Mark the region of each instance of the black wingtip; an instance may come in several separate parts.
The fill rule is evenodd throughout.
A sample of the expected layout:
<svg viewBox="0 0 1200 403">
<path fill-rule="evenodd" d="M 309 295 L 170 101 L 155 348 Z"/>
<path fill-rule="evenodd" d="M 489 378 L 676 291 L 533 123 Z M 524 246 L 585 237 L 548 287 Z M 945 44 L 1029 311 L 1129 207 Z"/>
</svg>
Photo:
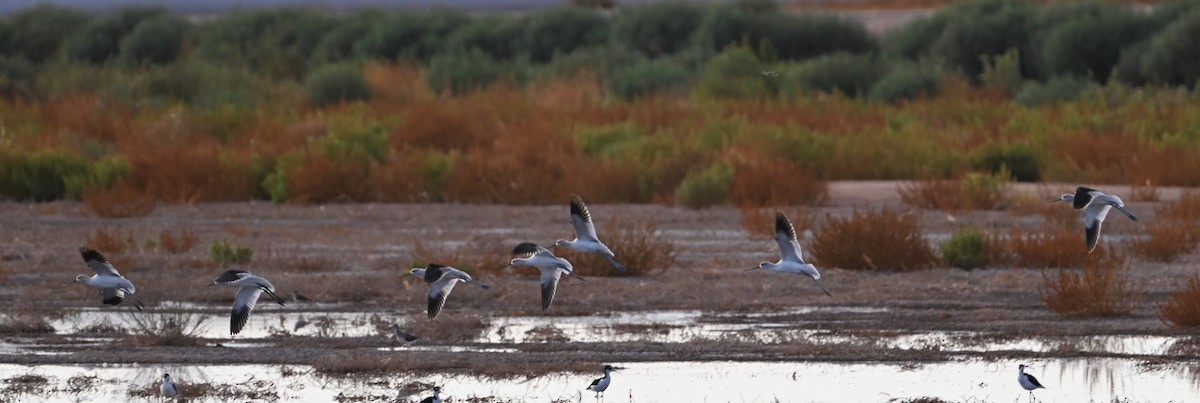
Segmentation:
<svg viewBox="0 0 1200 403">
<path fill-rule="evenodd" d="M 512 254 L 517 256 L 537 253 L 539 247 L 537 244 L 529 242 L 523 242 L 518 245 L 512 250 Z"/>
<path fill-rule="evenodd" d="M 777 211 L 775 225 L 777 233 L 782 232 L 788 235 L 789 238 L 794 239 L 796 238 L 796 234 L 794 228 L 785 213 L 781 211 Z"/>
<path fill-rule="evenodd" d="M 108 263 L 106 257 L 99 252 L 93 249 L 84 246 L 79 248 L 82 257 L 85 261 L 98 261 L 104 263 Z"/>
</svg>

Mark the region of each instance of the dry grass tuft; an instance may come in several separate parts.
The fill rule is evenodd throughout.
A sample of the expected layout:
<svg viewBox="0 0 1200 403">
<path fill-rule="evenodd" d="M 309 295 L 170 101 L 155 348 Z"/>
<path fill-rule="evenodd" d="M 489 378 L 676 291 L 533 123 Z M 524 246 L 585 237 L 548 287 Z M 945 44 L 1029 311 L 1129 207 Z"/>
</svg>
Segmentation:
<svg viewBox="0 0 1200 403">
<path fill-rule="evenodd" d="M 1169 295 L 1166 301 L 1159 311 L 1160 317 L 1166 322 L 1176 327 L 1187 328 L 1200 326 L 1200 275 L 1190 278 L 1184 288 Z"/>
<path fill-rule="evenodd" d="M 140 217 L 148 215 L 156 209 L 158 201 L 126 183 L 122 183 L 110 188 L 94 188 L 85 190 L 82 195 L 82 201 L 87 210 L 99 217 L 117 218 L 122 217 Z"/>
<path fill-rule="evenodd" d="M 1158 201 L 1162 198 L 1158 186 L 1153 184 L 1150 179 L 1145 179 L 1143 184 L 1133 184 L 1131 187 L 1131 201 L 1148 202 Z"/>
<path fill-rule="evenodd" d="M 408 370 L 408 360 L 401 356 L 390 356 L 357 349 L 350 352 L 326 355 L 317 359 L 313 364 L 313 368 L 316 373 L 321 374 L 342 376 L 355 374 L 386 373 L 404 371 Z"/>
<path fill-rule="evenodd" d="M 1009 250 L 1012 263 L 1017 266 L 1036 268 L 1059 268 L 1078 267 L 1088 260 L 1100 259 L 1108 254 L 1108 248 L 1105 244 L 1098 245 L 1095 251 L 1089 255 L 1081 224 L 1075 229 L 1067 229 L 1061 226 L 1045 224 L 1039 230 L 1031 231 L 1012 230 L 1007 240 L 1005 250 Z"/>
<path fill-rule="evenodd" d="M 1200 193 L 1193 191 L 1183 192 L 1179 200 L 1155 208 L 1155 222 L 1145 226 L 1146 236 L 1132 240 L 1132 245 L 1135 255 L 1141 258 L 1164 262 L 1175 261 L 1179 256 L 1193 252 L 1200 241 Z"/>
<path fill-rule="evenodd" d="M 37 310 L 19 309 L 16 309 L 0 314 L 0 334 L 53 334 L 56 330 L 49 322 L 47 316 Z"/>
<path fill-rule="evenodd" d="M 118 229 L 98 228 L 87 235 L 85 239 L 88 246 L 100 252 L 111 259 L 115 255 L 120 255 L 125 253 L 131 248 L 136 248 L 138 244 L 134 236 L 133 229 L 122 231 Z"/>
<path fill-rule="evenodd" d="M 805 169 L 800 163 L 792 161 L 753 159 L 737 164 L 730 182 L 728 197 L 734 205 L 748 207 L 760 207 L 790 205 L 819 205 L 828 200 L 829 194 L 828 182 L 819 179 L 810 171 Z M 782 182 L 780 178 L 788 178 Z"/>
<path fill-rule="evenodd" d="M 412 263 L 411 267 L 423 267 L 428 263 L 436 263 L 451 266 L 470 273 L 486 273 L 490 275 L 497 275 L 505 272 L 500 269 L 511 259 L 510 252 L 511 248 L 494 240 L 486 241 L 480 238 L 472 237 L 467 243 L 453 249 L 442 247 L 433 246 L 419 239 L 413 241 Z"/>
<path fill-rule="evenodd" d="M 208 319 L 207 315 L 196 313 L 174 311 L 176 312 L 156 312 L 151 314 L 135 313 L 130 314 L 131 334 L 125 338 L 126 342 L 135 346 L 196 346 L 204 344 L 198 336 L 204 324 Z"/>
<path fill-rule="evenodd" d="M 936 259 L 933 249 L 921 232 L 919 217 L 909 212 L 900 213 L 886 209 L 856 209 L 850 217 L 837 217 L 827 214 L 821 225 L 814 234 L 810 249 L 820 265 L 855 270 L 882 271 L 907 271 L 929 267 Z"/>
<path fill-rule="evenodd" d="M 14 396 L 24 394 L 43 395 L 49 384 L 49 379 L 44 376 L 32 374 L 25 374 L 8 378 L 3 381 L 6 385 L 1 391 L 6 396 Z"/>
<path fill-rule="evenodd" d="M 1130 266 L 1128 258 L 1118 253 L 1111 253 L 1099 258 L 1088 259 L 1081 269 L 1073 269 L 1059 268 L 1056 275 L 1051 275 L 1044 271 L 1041 297 L 1050 309 L 1060 315 L 1091 317 L 1126 315 L 1132 312 L 1137 302 L 1136 294 L 1140 293 L 1140 287 L 1134 284 L 1127 274 Z"/>
<path fill-rule="evenodd" d="M 215 385 L 208 383 L 192 383 L 185 380 L 173 379 L 177 390 L 177 400 L 182 402 L 198 400 L 205 401 L 212 399 L 223 401 L 278 401 L 279 397 L 274 382 L 253 378 L 237 384 L 225 384 Z M 160 383 L 156 381 L 140 385 L 131 385 L 126 393 L 131 397 L 143 399 L 155 399 L 160 398 Z"/>
<path fill-rule="evenodd" d="M 181 254 L 189 251 L 196 246 L 199 242 L 198 238 L 191 229 L 185 228 L 174 232 L 167 229 L 161 230 L 159 234 L 159 246 L 170 254 Z"/>
<path fill-rule="evenodd" d="M 585 276 L 637 276 L 658 274 L 666 270 L 674 264 L 676 257 L 675 246 L 671 239 L 658 231 L 656 222 L 650 220 L 634 224 L 627 224 L 616 217 L 608 221 L 601 233 L 605 234 L 602 240 L 613 252 L 617 261 L 627 267 L 627 272 L 618 271 L 604 258 L 597 254 L 577 252 L 566 248 L 556 248 L 556 252 L 571 262 L 578 274 Z"/>
<path fill-rule="evenodd" d="M 930 179 L 906 182 L 900 185 L 899 193 L 903 202 L 913 207 L 943 210 L 948 211 L 982 209 L 996 209 L 1007 204 L 1006 185 L 1007 181 L 998 176 L 975 173 L 970 173 L 958 179 Z"/>
</svg>

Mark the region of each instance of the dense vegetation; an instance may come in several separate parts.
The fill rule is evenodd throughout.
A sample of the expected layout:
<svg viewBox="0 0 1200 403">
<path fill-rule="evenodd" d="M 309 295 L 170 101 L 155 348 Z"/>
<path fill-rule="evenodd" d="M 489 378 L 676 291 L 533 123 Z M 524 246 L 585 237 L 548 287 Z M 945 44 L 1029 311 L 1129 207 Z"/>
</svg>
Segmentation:
<svg viewBox="0 0 1200 403">
<path fill-rule="evenodd" d="M 1054 2 L 983 0 L 957 3 L 878 39 L 856 22 L 832 15 L 783 12 L 766 0 L 709 6 L 670 2 L 606 11 L 566 6 L 517 15 L 476 15 L 447 8 L 418 13 L 362 12 L 341 17 L 305 9 L 243 11 L 201 23 L 155 8 L 132 8 L 98 16 L 45 4 L 0 19 L 0 196 L 18 200 L 80 199 L 104 204 L 139 198 L 171 202 L 266 199 L 282 202 L 375 201 L 444 201 L 486 203 L 556 203 L 572 192 L 596 202 L 675 202 L 685 205 L 799 203 L 821 199 L 801 191 L 737 187 L 755 175 L 793 175 L 804 190 L 815 180 L 852 179 L 960 178 L 972 173 L 1005 174 L 1017 179 L 1200 186 L 1200 108 L 1195 91 L 1200 68 L 1200 1 L 1169 2 L 1143 13 L 1111 2 Z"/>
</svg>

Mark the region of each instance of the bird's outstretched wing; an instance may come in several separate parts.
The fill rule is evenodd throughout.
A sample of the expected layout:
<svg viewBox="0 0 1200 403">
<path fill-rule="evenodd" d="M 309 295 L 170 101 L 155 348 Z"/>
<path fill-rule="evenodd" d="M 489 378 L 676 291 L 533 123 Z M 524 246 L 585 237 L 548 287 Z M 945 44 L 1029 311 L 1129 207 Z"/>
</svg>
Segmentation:
<svg viewBox="0 0 1200 403">
<path fill-rule="evenodd" d="M 792 224 L 783 211 L 777 211 L 776 220 L 776 239 L 780 249 L 783 260 L 791 260 L 799 262 L 803 262 L 802 252 L 797 237 L 795 230 Z"/>
<path fill-rule="evenodd" d="M 591 240 L 599 243 L 593 221 L 589 211 L 583 201 L 578 196 L 572 195 L 570 201 L 570 206 L 571 220 L 574 227 L 577 238 Z"/>
</svg>

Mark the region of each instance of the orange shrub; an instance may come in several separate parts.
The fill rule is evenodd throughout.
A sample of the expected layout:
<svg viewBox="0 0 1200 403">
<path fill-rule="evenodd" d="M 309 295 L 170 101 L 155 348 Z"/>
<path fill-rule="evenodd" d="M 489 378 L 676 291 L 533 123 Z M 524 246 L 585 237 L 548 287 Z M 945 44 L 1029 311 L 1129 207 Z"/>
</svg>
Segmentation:
<svg viewBox="0 0 1200 403">
<path fill-rule="evenodd" d="M 334 160 L 321 153 L 310 153 L 299 163 L 288 170 L 287 181 L 288 201 L 296 203 L 361 202 L 374 201 L 374 184 L 370 183 L 371 171 L 371 163 L 364 161 L 348 161 Z"/>
<path fill-rule="evenodd" d="M 1050 225 L 1043 225 L 1038 231 L 1029 231 L 1013 230 L 1008 237 L 1005 249 L 1009 251 L 1014 265 L 1023 267 L 1040 268 L 1056 267 L 1061 268 L 1078 267 L 1089 260 L 1100 258 L 1108 254 L 1107 246 L 1100 244 L 1093 253 L 1089 255 L 1082 224 L 1073 229 Z"/>
<path fill-rule="evenodd" d="M 170 254 L 180 254 L 190 251 L 199 241 L 193 231 L 187 228 L 173 232 L 167 229 L 161 230 L 159 234 L 159 245 Z"/>
<path fill-rule="evenodd" d="M 829 266 L 855 270 L 884 271 L 904 271 L 930 267 L 936 261 L 933 249 L 920 230 L 920 220 L 918 216 L 907 212 L 901 213 L 885 209 L 877 210 L 862 210 L 856 209 L 850 217 L 838 217 L 827 214 L 815 233 L 810 249 L 821 266 Z"/>
<path fill-rule="evenodd" d="M 1187 283 L 1184 288 L 1169 295 L 1166 301 L 1159 311 L 1160 317 L 1166 322 L 1176 327 L 1187 328 L 1200 326 L 1200 276 L 1193 276 Z"/>
<path fill-rule="evenodd" d="M 802 165 L 794 161 L 778 160 L 765 161 L 760 159 L 751 159 L 736 164 L 729 188 L 729 201 L 738 206 L 753 206 L 760 207 L 790 205 L 820 205 L 829 198 L 828 182 L 819 179 L 810 171 L 806 170 Z"/>
<path fill-rule="evenodd" d="M 133 231 L 129 230 L 122 231 L 117 229 L 98 228 L 86 235 L 86 246 L 96 250 L 109 257 L 109 255 L 119 255 L 125 253 L 128 249 L 137 247 L 137 242 L 134 238 Z"/>
<path fill-rule="evenodd" d="M 134 188 L 127 182 L 122 182 L 109 189 L 97 187 L 84 190 L 81 199 L 87 210 L 98 216 L 111 218 L 124 217 L 139 217 L 148 215 L 156 209 L 157 201 Z"/>
<path fill-rule="evenodd" d="M 913 207 L 934 209 L 951 211 L 956 210 L 989 209 L 1000 208 L 1006 204 L 1007 198 L 1005 193 L 1004 180 L 992 175 L 970 173 L 958 179 L 929 179 L 902 183 L 898 191 L 903 202 Z"/>
<path fill-rule="evenodd" d="M 1129 267 L 1128 259 L 1122 255 L 1114 253 L 1095 259 L 1088 259 L 1081 269 L 1058 269 L 1055 276 L 1043 271 L 1043 279 L 1041 297 L 1048 307 L 1057 314 L 1089 317 L 1123 315 L 1127 315 L 1134 309 L 1140 288 L 1134 284 L 1127 274 Z"/>
</svg>

